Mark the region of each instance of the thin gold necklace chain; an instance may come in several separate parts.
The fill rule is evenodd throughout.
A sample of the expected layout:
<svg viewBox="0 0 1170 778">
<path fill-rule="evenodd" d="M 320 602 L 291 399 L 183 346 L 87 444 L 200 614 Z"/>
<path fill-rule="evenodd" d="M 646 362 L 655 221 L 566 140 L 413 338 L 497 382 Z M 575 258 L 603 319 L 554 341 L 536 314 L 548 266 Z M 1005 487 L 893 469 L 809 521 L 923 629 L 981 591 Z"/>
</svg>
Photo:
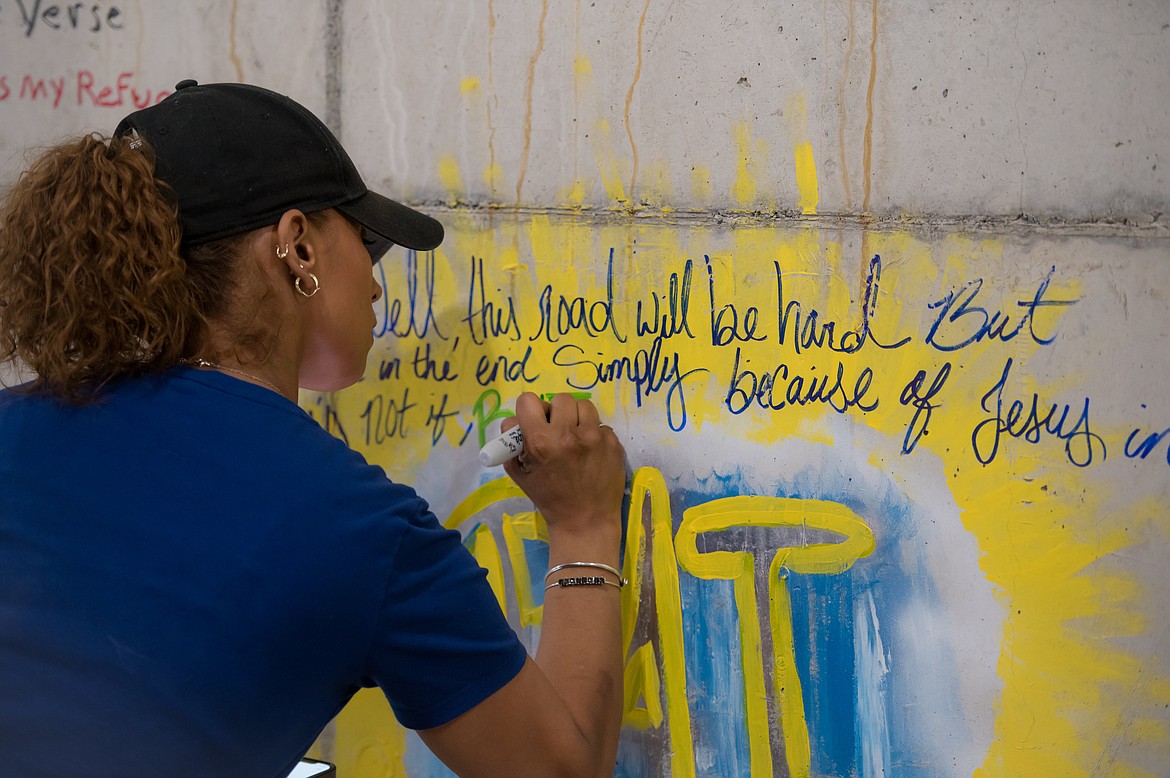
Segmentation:
<svg viewBox="0 0 1170 778">
<path fill-rule="evenodd" d="M 271 383 L 264 379 L 249 373 L 199 357 L 179 359 L 180 363 L 199 368 L 209 368 L 229 372 L 258 382 L 271 389 L 279 394 L 283 394 L 280 389 Z"/>
</svg>

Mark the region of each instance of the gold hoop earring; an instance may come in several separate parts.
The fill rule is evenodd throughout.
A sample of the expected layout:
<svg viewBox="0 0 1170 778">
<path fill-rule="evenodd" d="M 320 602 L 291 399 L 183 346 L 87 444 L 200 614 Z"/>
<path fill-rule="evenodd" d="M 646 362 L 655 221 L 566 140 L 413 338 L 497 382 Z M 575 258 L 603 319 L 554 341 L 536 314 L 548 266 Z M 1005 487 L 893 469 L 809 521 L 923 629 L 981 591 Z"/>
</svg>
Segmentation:
<svg viewBox="0 0 1170 778">
<path fill-rule="evenodd" d="M 307 298 L 310 298 L 320 291 L 321 285 L 316 275 L 310 272 L 308 276 L 314 281 L 315 285 L 314 289 L 310 292 L 305 292 L 301 285 L 301 280 L 299 276 L 295 280 L 295 287 L 298 293 Z"/>
<path fill-rule="evenodd" d="M 275 252 L 278 259 L 283 260 L 287 258 L 290 252 L 289 243 L 284 245 L 283 252 L 280 246 L 276 246 Z"/>
</svg>

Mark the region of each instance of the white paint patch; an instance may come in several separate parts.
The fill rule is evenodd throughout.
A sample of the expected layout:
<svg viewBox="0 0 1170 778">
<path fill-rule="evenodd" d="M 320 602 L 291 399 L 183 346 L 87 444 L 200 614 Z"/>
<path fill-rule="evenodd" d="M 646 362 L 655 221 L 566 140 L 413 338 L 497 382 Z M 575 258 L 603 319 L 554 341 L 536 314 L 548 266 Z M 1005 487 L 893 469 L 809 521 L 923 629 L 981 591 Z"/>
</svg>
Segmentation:
<svg viewBox="0 0 1170 778">
<path fill-rule="evenodd" d="M 888 670 L 875 603 L 871 592 L 867 592 L 866 599 L 855 608 L 855 649 L 857 680 L 857 704 L 856 717 L 861 756 L 861 776 L 885 776 L 890 766 L 890 750 L 886 701 L 886 687 L 885 680 Z"/>
</svg>

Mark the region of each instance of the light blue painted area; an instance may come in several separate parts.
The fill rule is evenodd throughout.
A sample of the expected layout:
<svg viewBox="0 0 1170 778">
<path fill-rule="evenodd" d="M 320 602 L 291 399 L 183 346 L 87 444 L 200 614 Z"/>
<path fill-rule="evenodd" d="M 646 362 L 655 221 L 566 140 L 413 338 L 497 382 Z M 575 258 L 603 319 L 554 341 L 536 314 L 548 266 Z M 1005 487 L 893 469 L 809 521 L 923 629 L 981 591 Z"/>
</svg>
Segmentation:
<svg viewBox="0 0 1170 778">
<path fill-rule="evenodd" d="M 854 704 L 857 679 L 854 661 L 854 635 L 852 574 L 848 571 L 839 575 L 790 575 L 787 580 L 792 604 L 792 625 L 797 667 L 801 683 L 812 756 L 812 770 L 815 775 L 851 775 L 856 773 Z"/>
<path fill-rule="evenodd" d="M 886 707 L 886 677 L 888 669 L 880 626 L 872 593 L 866 592 L 864 598 L 860 598 L 855 607 L 857 687 L 857 740 L 860 762 L 860 774 L 866 778 L 887 775 L 891 770 L 889 724 Z"/>
<path fill-rule="evenodd" d="M 532 589 L 532 597 L 535 605 L 543 605 L 545 589 L 545 576 L 549 568 L 549 548 L 547 543 L 527 540 L 523 543 L 530 581 Z"/>
<path fill-rule="evenodd" d="M 701 580 L 680 571 L 680 588 L 683 606 L 684 647 L 688 697 L 697 775 L 730 776 L 746 774 L 749 764 L 742 663 L 738 621 L 732 582 Z"/>
<path fill-rule="evenodd" d="M 647 739 L 643 733 L 625 729 L 622 734 L 618 747 L 616 766 L 614 773 L 614 778 L 646 778 L 665 774 L 662 769 L 668 769 L 668 760 L 665 768 L 656 762 L 662 756 L 655 753 L 645 745 Z"/>
</svg>

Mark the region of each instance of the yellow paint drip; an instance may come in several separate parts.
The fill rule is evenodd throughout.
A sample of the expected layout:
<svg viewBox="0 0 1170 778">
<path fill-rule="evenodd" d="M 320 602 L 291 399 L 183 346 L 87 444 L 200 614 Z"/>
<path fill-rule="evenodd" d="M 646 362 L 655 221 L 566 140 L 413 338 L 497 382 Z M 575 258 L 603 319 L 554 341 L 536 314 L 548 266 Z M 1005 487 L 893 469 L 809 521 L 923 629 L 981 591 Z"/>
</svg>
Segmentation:
<svg viewBox="0 0 1170 778">
<path fill-rule="evenodd" d="M 570 277 L 576 276 L 571 262 L 566 261 L 570 258 L 565 250 L 568 243 L 565 233 L 552 230 L 549 218 L 544 215 L 536 215 L 529 221 L 527 235 L 531 252 L 535 263 L 563 267 Z"/>
<path fill-rule="evenodd" d="M 691 167 L 691 188 L 692 196 L 700 205 L 709 202 L 711 198 L 711 172 L 708 167 L 701 165 L 695 165 Z"/>
<path fill-rule="evenodd" d="M 594 148 L 600 175 L 607 194 L 611 200 L 618 204 L 624 205 L 629 201 L 625 188 L 624 179 L 626 172 L 626 165 L 615 156 L 611 128 L 607 119 L 599 119 L 595 126 L 594 135 Z"/>
<path fill-rule="evenodd" d="M 665 204 L 669 202 L 672 196 L 672 186 L 669 166 L 664 162 L 655 162 L 645 165 L 640 177 L 639 193 L 638 198 L 641 203 L 667 210 Z"/>
<path fill-rule="evenodd" d="M 496 195 L 503 172 L 501 166 L 496 163 L 485 168 L 483 172 L 483 181 L 493 196 Z"/>
<path fill-rule="evenodd" d="M 812 145 L 809 139 L 807 124 L 807 110 L 805 94 L 798 92 L 789 99 L 787 115 L 789 122 L 790 133 L 794 147 L 794 163 L 799 195 L 799 206 L 804 215 L 815 215 L 819 199 L 817 177 Z"/>
<path fill-rule="evenodd" d="M 447 192 L 450 201 L 457 202 L 462 196 L 465 190 L 459 165 L 454 156 L 446 155 L 439 159 L 438 168 L 440 181 Z"/>
<path fill-rule="evenodd" d="M 753 153 L 751 131 L 750 125 L 745 122 L 740 122 L 733 126 L 733 140 L 735 145 L 736 163 L 736 170 L 735 179 L 731 186 L 730 194 L 734 202 L 742 206 L 746 206 L 754 203 L 757 197 L 757 184 L 754 172 L 759 162 Z"/>
<path fill-rule="evenodd" d="M 578 207 L 582 205 L 586 199 L 587 193 L 585 182 L 580 179 L 576 179 L 568 190 L 561 195 L 561 200 L 572 207 Z"/>
</svg>

